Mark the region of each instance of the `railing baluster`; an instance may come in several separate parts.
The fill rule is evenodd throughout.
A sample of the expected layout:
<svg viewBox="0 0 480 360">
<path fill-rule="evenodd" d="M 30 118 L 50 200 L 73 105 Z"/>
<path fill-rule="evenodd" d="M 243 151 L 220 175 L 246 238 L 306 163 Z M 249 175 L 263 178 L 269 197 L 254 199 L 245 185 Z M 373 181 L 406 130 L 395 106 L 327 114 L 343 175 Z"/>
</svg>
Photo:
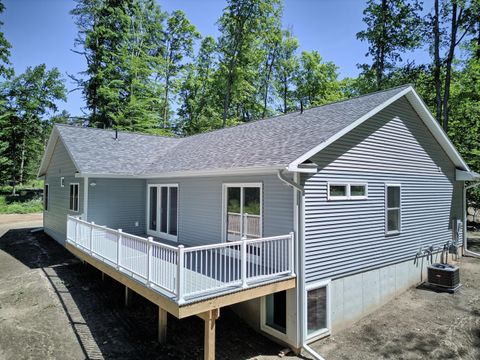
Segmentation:
<svg viewBox="0 0 480 360">
<path fill-rule="evenodd" d="M 152 260 L 153 244 L 153 237 L 148 237 L 147 250 L 147 272 L 146 276 L 147 280 L 147 286 L 151 287 L 151 276 L 152 264 L 153 258 Z"/>
<path fill-rule="evenodd" d="M 118 246 L 117 247 L 117 269 L 119 269 L 119 271 L 122 267 L 121 268 L 122 259 L 121 261 L 122 253 L 122 229 L 118 229 L 117 231 L 118 235 L 118 239 L 117 242 Z"/>
</svg>

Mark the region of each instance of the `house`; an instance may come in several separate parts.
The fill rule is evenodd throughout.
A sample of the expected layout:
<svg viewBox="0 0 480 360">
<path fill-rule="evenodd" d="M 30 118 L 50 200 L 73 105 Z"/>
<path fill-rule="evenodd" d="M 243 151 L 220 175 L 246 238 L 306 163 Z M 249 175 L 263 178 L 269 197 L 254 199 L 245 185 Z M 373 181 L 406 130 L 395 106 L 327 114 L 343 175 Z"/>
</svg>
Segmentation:
<svg viewBox="0 0 480 360">
<path fill-rule="evenodd" d="M 44 231 L 73 253 L 159 305 L 159 336 L 165 333 L 166 311 L 178 317 L 197 315 L 205 319 L 205 357 L 214 358 L 215 320 L 222 306 L 232 305 L 246 321 L 263 333 L 298 350 L 312 341 L 335 332 L 370 312 L 409 287 L 420 282 L 428 260 L 428 247 L 438 252 L 447 242 L 454 240 L 460 245 L 464 237 L 462 226 L 465 212 L 463 194 L 464 180 L 471 180 L 474 175 L 412 87 L 407 85 L 305 110 L 184 138 L 176 138 L 58 125 L 52 131 L 38 175 L 45 179 Z"/>
</svg>

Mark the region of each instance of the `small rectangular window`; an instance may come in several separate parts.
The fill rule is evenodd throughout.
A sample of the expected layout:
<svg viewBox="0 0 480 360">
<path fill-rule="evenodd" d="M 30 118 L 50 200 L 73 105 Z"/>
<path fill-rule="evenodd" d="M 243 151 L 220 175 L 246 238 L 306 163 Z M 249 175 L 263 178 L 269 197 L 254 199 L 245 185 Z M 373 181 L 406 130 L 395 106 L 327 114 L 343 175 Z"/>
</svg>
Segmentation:
<svg viewBox="0 0 480 360">
<path fill-rule="evenodd" d="M 70 188 L 69 205 L 69 209 L 72 211 L 78 212 L 79 210 L 79 184 L 77 183 L 72 183 L 74 184 L 70 184 Z"/>
<path fill-rule="evenodd" d="M 330 326 L 330 312 L 329 301 L 330 281 L 329 280 L 307 286 L 306 290 L 305 305 L 306 316 L 305 321 L 305 327 L 307 338 L 311 339 L 329 332 Z"/>
<path fill-rule="evenodd" d="M 367 199 L 368 192 L 366 183 L 328 183 L 328 196 L 327 194 L 329 200 L 352 200 Z"/>
<path fill-rule="evenodd" d="M 64 187 L 65 183 L 65 179 L 66 178 L 62 177 L 60 179 L 60 186 L 63 187 Z"/>
<path fill-rule="evenodd" d="M 386 234 L 395 234 L 400 233 L 401 229 L 401 189 L 400 185 L 387 185 L 386 188 Z"/>
<path fill-rule="evenodd" d="M 44 193 L 44 210 L 47 211 L 48 211 L 49 199 L 49 184 L 45 184 Z"/>
</svg>

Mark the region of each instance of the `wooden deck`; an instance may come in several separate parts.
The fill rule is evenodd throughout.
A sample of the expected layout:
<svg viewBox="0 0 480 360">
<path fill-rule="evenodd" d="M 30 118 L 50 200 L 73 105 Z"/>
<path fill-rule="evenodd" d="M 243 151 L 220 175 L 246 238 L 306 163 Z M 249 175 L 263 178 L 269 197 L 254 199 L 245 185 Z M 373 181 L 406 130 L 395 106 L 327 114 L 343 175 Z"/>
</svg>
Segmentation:
<svg viewBox="0 0 480 360">
<path fill-rule="evenodd" d="M 275 237 L 185 248 L 181 244 L 177 247 L 156 242 L 152 238 L 147 239 L 69 217 L 67 227 L 67 237 L 66 248 L 77 257 L 93 266 L 125 286 L 126 303 L 130 289 L 159 306 L 159 341 L 165 341 L 167 312 L 180 319 L 195 315 L 203 319 L 205 323 L 205 359 L 215 359 L 215 321 L 220 315 L 220 308 L 296 287 L 296 279 L 293 269 L 293 234 Z"/>
</svg>

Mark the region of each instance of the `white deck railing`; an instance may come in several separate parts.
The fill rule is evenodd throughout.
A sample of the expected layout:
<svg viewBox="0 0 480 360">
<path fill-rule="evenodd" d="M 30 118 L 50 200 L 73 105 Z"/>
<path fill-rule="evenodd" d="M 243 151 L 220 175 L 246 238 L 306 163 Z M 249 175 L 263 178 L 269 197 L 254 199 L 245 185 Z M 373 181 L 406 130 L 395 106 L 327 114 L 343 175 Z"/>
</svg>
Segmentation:
<svg viewBox="0 0 480 360">
<path fill-rule="evenodd" d="M 157 291 L 174 297 L 179 304 L 200 298 L 245 288 L 284 277 L 294 276 L 294 266 L 293 255 L 294 237 L 293 233 L 286 235 L 265 238 L 222 243 L 192 247 L 172 246 L 155 241 L 151 237 L 145 238 L 109 228 L 68 216 L 67 223 L 67 241 L 71 244 Z"/>
</svg>

